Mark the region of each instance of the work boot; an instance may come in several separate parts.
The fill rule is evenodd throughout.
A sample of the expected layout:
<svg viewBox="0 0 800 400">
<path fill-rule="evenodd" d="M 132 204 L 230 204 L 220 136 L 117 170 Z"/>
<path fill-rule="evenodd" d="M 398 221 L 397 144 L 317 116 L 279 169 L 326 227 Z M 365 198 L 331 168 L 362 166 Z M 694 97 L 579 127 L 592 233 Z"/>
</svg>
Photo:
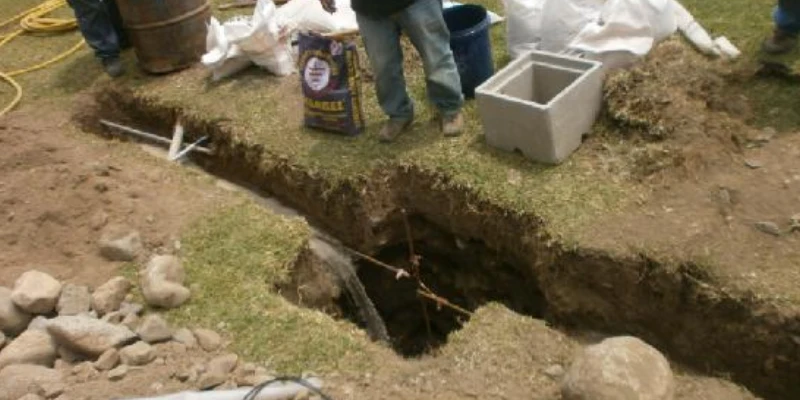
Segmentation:
<svg viewBox="0 0 800 400">
<path fill-rule="evenodd" d="M 116 78 L 124 74 L 125 70 L 123 64 L 119 58 L 110 58 L 106 59 L 103 59 L 102 62 L 105 72 L 112 78 Z"/>
<path fill-rule="evenodd" d="M 386 143 L 393 142 L 399 135 L 409 129 L 414 119 L 403 120 L 393 119 L 389 119 L 382 128 L 379 133 L 379 141 Z"/>
<path fill-rule="evenodd" d="M 794 49 L 798 42 L 798 35 L 784 31 L 776 28 L 773 35 L 765 40 L 762 44 L 762 51 L 766 53 L 775 55 L 788 53 Z"/>
<path fill-rule="evenodd" d="M 442 117 L 442 131 L 445 137 L 452 137 L 459 136 L 463 132 L 464 122 L 463 113 L 459 112 L 455 114 Z"/>
</svg>

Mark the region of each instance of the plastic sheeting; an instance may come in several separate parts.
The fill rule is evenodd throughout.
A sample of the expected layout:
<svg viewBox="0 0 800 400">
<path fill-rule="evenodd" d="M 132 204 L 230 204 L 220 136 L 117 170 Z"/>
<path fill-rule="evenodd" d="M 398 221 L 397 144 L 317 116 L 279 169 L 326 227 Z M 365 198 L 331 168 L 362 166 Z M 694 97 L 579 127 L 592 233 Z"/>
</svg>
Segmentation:
<svg viewBox="0 0 800 400">
<path fill-rule="evenodd" d="M 608 67 L 624 66 L 647 54 L 656 43 L 679 31 L 702 52 L 710 55 L 734 58 L 739 55 L 738 50 L 725 38 L 712 39 L 677 0 L 504 0 L 508 17 L 507 26 L 510 55 L 515 58 L 529 50 L 538 50 L 584 56 L 602 61 Z"/>
</svg>

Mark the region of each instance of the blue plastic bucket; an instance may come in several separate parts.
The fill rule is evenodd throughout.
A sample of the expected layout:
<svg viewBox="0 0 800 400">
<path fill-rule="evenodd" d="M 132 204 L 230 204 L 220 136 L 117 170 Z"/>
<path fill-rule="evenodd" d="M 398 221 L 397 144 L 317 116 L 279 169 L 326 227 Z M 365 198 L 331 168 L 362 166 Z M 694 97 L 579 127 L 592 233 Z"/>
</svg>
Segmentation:
<svg viewBox="0 0 800 400">
<path fill-rule="evenodd" d="M 470 98 L 474 97 L 475 89 L 494 74 L 494 67 L 489 30 L 491 23 L 487 10 L 483 7 L 476 5 L 459 5 L 444 10 L 444 18 L 450 32 L 451 38 L 450 44 L 457 64 L 462 86 L 462 90 L 465 96 Z"/>
</svg>

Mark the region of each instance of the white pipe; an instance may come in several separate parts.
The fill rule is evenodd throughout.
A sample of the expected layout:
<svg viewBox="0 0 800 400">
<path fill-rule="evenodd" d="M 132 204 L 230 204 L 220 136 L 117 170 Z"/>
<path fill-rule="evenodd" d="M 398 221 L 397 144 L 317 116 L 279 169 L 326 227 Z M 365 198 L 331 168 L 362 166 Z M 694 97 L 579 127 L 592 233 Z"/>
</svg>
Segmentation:
<svg viewBox="0 0 800 400">
<path fill-rule="evenodd" d="M 177 119 L 175 125 L 173 133 L 172 141 L 168 152 L 168 156 L 171 160 L 175 160 L 178 153 L 183 143 L 184 129 L 180 119 Z"/>
<path fill-rule="evenodd" d="M 103 125 L 112 128 L 131 134 L 157 142 L 162 144 L 171 145 L 172 142 L 170 140 L 157 135 L 146 132 L 140 130 L 115 123 L 107 120 L 101 119 L 99 122 Z M 197 147 L 192 150 L 205 154 L 212 154 L 212 151 L 210 149 L 202 147 Z"/>
<path fill-rule="evenodd" d="M 176 161 L 182 158 L 187 154 L 192 151 L 196 148 L 202 143 L 208 139 L 208 136 L 205 136 L 191 144 L 181 151 L 170 158 L 170 161 Z"/>
<path fill-rule="evenodd" d="M 187 391 L 159 397 L 133 398 L 128 400 L 242 400 L 253 388 L 238 388 L 238 389 L 219 391 L 211 391 L 193 392 Z M 255 396 L 254 400 L 291 400 L 299 393 L 307 389 L 302 385 L 292 382 L 277 382 L 261 390 L 259 394 Z M 322 389 L 322 382 L 318 379 L 312 378 L 305 381 L 317 389 Z"/>
</svg>

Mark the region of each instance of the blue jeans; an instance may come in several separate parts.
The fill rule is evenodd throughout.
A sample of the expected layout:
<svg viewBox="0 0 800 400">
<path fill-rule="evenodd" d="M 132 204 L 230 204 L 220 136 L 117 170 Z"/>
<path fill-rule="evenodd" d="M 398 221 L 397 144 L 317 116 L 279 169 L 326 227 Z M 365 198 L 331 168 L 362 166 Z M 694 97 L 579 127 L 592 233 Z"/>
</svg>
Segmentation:
<svg viewBox="0 0 800 400">
<path fill-rule="evenodd" d="M 800 0 L 780 0 L 778 5 L 775 10 L 773 16 L 776 27 L 782 31 L 793 34 L 800 34 Z"/>
<path fill-rule="evenodd" d="M 101 60 L 118 58 L 121 48 L 126 46 L 127 41 L 122 22 L 115 0 L 68 0 L 69 5 L 73 8 L 80 30 L 86 41 L 94 51 L 96 56 Z"/>
<path fill-rule="evenodd" d="M 408 94 L 403 69 L 403 54 L 400 41 L 401 31 L 408 37 L 421 56 L 426 77 L 428 97 L 443 116 L 450 116 L 459 112 L 464 102 L 459 75 L 450 45 L 450 34 L 443 17 L 440 0 L 417 0 L 411 6 L 389 17 L 381 18 L 374 18 L 358 14 L 358 23 L 375 77 L 378 100 L 384 112 L 392 119 L 406 121 L 412 119 L 414 114 L 413 103 Z"/>
</svg>

